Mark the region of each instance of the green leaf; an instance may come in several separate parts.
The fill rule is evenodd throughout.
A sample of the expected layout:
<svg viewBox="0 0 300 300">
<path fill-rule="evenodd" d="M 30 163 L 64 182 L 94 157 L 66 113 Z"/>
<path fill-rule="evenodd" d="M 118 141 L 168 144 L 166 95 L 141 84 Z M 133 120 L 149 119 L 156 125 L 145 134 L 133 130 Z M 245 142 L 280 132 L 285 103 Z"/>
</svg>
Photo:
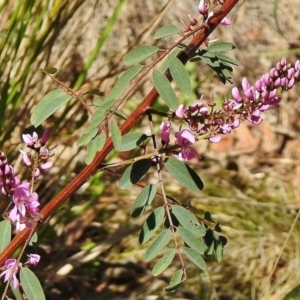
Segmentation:
<svg viewBox="0 0 300 300">
<path fill-rule="evenodd" d="M 152 260 L 153 258 L 157 256 L 160 251 L 170 242 L 171 237 L 171 233 L 170 229 L 166 229 L 162 231 L 153 242 L 148 249 L 145 255 L 145 260 L 148 261 Z"/>
<path fill-rule="evenodd" d="M 140 145 L 140 144 L 148 138 L 149 137 L 145 134 L 144 133 L 132 132 L 133 133 L 129 133 L 123 136 L 122 137 L 122 147 L 120 151 L 128 151 L 133 149 Z"/>
<path fill-rule="evenodd" d="M 115 85 L 110 92 L 105 98 L 104 100 L 105 102 L 110 100 L 115 99 L 115 101 L 119 98 L 128 87 L 130 84 L 132 79 L 142 70 L 143 66 L 141 65 L 135 65 L 126 70 L 120 77 Z"/>
<path fill-rule="evenodd" d="M 159 39 L 168 36 L 176 34 L 180 32 L 177 26 L 173 25 L 166 25 L 158 29 L 155 33 L 153 37 L 153 39 Z"/>
<path fill-rule="evenodd" d="M 299 285 L 295 287 L 282 299 L 285 300 L 299 300 L 300 298 L 300 285 Z"/>
<path fill-rule="evenodd" d="M 102 149 L 106 139 L 106 134 L 103 130 L 101 133 L 101 134 L 89 142 L 87 149 L 87 153 L 85 158 L 85 162 L 86 164 L 90 164 L 93 160 L 98 150 L 99 151 Z"/>
<path fill-rule="evenodd" d="M 96 142 L 96 147 L 97 151 L 101 151 L 105 143 L 106 139 L 106 135 L 105 131 L 102 131 L 100 134 L 100 135 L 95 138 Z"/>
<path fill-rule="evenodd" d="M 239 64 L 236 60 L 227 56 L 220 54 L 216 54 L 216 57 L 220 60 L 221 60 L 223 64 L 225 62 L 238 66 Z"/>
<path fill-rule="evenodd" d="M 145 46 L 141 46 L 137 48 L 134 49 L 125 55 L 123 59 L 123 64 L 126 66 L 132 65 L 140 62 L 151 56 L 159 51 L 159 48 L 155 46 L 147 45 Z"/>
<path fill-rule="evenodd" d="M 214 243 L 215 241 L 213 233 L 211 229 L 208 229 L 205 236 L 204 235 L 203 240 L 206 246 L 205 255 L 209 256 L 213 253 L 214 249 Z"/>
<path fill-rule="evenodd" d="M 98 128 L 91 128 L 90 130 L 86 131 L 86 133 L 82 136 L 80 138 L 77 142 L 77 146 L 79 147 L 83 145 L 88 144 L 96 135 L 98 131 Z"/>
<path fill-rule="evenodd" d="M 11 240 L 11 225 L 10 221 L 6 220 L 4 220 L 0 222 L 0 230 L 1 234 L 0 235 L 0 254 L 5 249 L 10 242 Z"/>
<path fill-rule="evenodd" d="M 208 211 L 206 211 L 204 215 L 204 219 L 214 223 L 216 223 L 213 219 L 210 212 Z"/>
<path fill-rule="evenodd" d="M 169 67 L 169 63 L 168 59 L 165 59 L 165 60 L 162 65 L 158 70 L 162 73 L 166 73 L 165 72 Z M 179 48 L 175 48 L 170 54 L 169 52 L 169 56 L 173 56 L 175 57 L 180 53 L 181 49 Z"/>
<path fill-rule="evenodd" d="M 180 269 L 181 270 L 177 270 L 173 275 L 170 281 L 170 282 L 169 286 L 165 287 L 164 290 L 169 292 L 173 292 L 174 291 L 181 285 L 184 280 L 183 281 L 183 276 L 184 274 L 182 270 Z"/>
<path fill-rule="evenodd" d="M 160 274 L 170 265 L 174 258 L 176 253 L 176 250 L 174 249 L 170 249 L 165 252 L 164 256 L 157 261 L 152 270 L 152 274 L 155 276 L 159 275 Z"/>
<path fill-rule="evenodd" d="M 29 244 L 30 246 L 34 246 L 32 245 L 38 241 L 38 236 L 36 232 L 34 232 L 34 233 L 30 239 Z"/>
<path fill-rule="evenodd" d="M 189 259 L 191 261 L 201 269 L 204 270 L 206 270 L 206 263 L 202 257 L 199 253 L 192 249 L 187 247 L 183 247 L 182 249 L 183 251 Z"/>
<path fill-rule="evenodd" d="M 42 300 L 46 299 L 44 294 L 43 289 L 38 279 L 34 273 L 29 269 L 27 267 L 23 267 L 20 271 L 20 281 L 22 285 L 22 289 L 23 289 L 28 300 Z"/>
<path fill-rule="evenodd" d="M 191 231 L 194 235 L 199 236 L 204 236 L 206 233 L 206 229 L 202 224 L 201 225 L 197 219 L 190 211 L 183 207 L 179 205 L 173 205 L 172 208 L 172 213 L 178 220 L 183 227 Z"/>
<path fill-rule="evenodd" d="M 220 63 L 221 63 L 215 55 L 213 57 L 201 56 L 201 58 L 206 64 L 212 68 L 216 68 L 220 67 Z"/>
<path fill-rule="evenodd" d="M 224 52 L 232 50 L 236 48 L 237 47 L 233 44 L 228 42 L 219 42 L 221 43 L 216 43 L 209 46 L 208 46 L 207 50 L 211 52 Z"/>
<path fill-rule="evenodd" d="M 223 247 L 227 244 L 227 238 L 223 236 L 220 235 L 219 237 L 222 243 Z"/>
<path fill-rule="evenodd" d="M 197 192 L 203 189 L 204 186 L 202 181 L 200 177 L 198 176 L 196 172 L 183 162 L 178 160 L 178 159 L 172 157 L 165 159 L 165 165 L 169 173 L 181 184 L 189 189 Z"/>
<path fill-rule="evenodd" d="M 120 150 L 122 147 L 122 137 L 121 132 L 118 126 L 117 121 L 113 118 L 111 118 L 109 123 L 109 127 L 113 142 L 115 150 L 120 151 Z"/>
<path fill-rule="evenodd" d="M 223 245 L 221 240 L 219 236 L 215 234 L 214 235 L 214 245 L 215 257 L 218 262 L 221 262 L 223 258 Z"/>
<path fill-rule="evenodd" d="M 215 226 L 214 231 L 221 233 L 222 231 L 221 227 L 220 226 L 218 222 Z"/>
<path fill-rule="evenodd" d="M 82 96 L 85 95 L 96 95 L 101 97 L 104 96 L 104 91 L 103 93 L 100 89 L 96 88 L 92 88 L 94 89 L 90 89 L 86 91 L 81 94 Z"/>
<path fill-rule="evenodd" d="M 122 189 L 126 189 L 130 187 L 134 184 L 138 182 L 147 172 L 150 169 L 151 165 L 151 159 L 142 159 L 135 162 L 127 168 L 125 172 L 124 172 L 120 181 L 120 188 Z"/>
<path fill-rule="evenodd" d="M 70 95 L 65 94 L 64 90 L 62 89 L 57 89 L 50 92 L 42 98 L 39 102 L 35 107 L 31 116 L 31 123 L 36 127 L 38 126 L 51 115 L 61 107 L 72 98 Z"/>
<path fill-rule="evenodd" d="M 185 93 L 186 94 L 190 94 L 192 93 L 192 89 L 189 75 L 183 64 L 177 57 L 170 55 L 168 58 L 170 72 L 175 82 L 181 91 Z"/>
<path fill-rule="evenodd" d="M 156 185 L 150 184 L 142 190 L 140 194 L 137 197 L 130 213 L 131 216 L 135 218 L 136 217 L 140 216 L 151 203 L 156 195 L 157 187 Z"/>
<path fill-rule="evenodd" d="M 178 109 L 179 104 L 178 100 L 174 91 L 170 83 L 167 78 L 163 74 L 158 71 L 154 70 L 153 73 L 153 83 L 159 94 L 168 107 L 174 110 Z"/>
<path fill-rule="evenodd" d="M 89 143 L 87 147 L 87 153 L 85 157 L 85 162 L 86 164 L 90 164 L 93 160 L 96 154 L 97 150 L 97 143 L 95 139 L 92 139 Z"/>
<path fill-rule="evenodd" d="M 56 73 L 57 72 L 57 68 L 49 66 L 47 68 L 46 66 L 43 70 L 47 73 L 52 75 Z"/>
<path fill-rule="evenodd" d="M 165 214 L 165 212 L 164 207 L 158 207 L 149 215 L 143 226 L 139 236 L 139 243 L 142 244 L 147 242 L 155 233 L 161 224 L 164 218 Z"/>
<path fill-rule="evenodd" d="M 178 227 L 177 230 L 177 232 L 184 241 L 189 247 L 193 249 L 200 254 L 203 254 L 205 250 L 205 247 L 203 243 L 199 239 L 199 237 L 196 237 L 191 231 L 187 229 L 182 227 Z"/>
<path fill-rule="evenodd" d="M 104 116 L 108 110 L 110 110 L 116 102 L 118 100 L 114 99 L 108 99 L 110 100 L 106 100 L 99 102 L 99 106 L 98 108 L 93 115 L 91 119 L 91 123 L 95 118 L 99 118 L 100 116 Z M 95 102 L 96 104 L 96 101 Z"/>
</svg>

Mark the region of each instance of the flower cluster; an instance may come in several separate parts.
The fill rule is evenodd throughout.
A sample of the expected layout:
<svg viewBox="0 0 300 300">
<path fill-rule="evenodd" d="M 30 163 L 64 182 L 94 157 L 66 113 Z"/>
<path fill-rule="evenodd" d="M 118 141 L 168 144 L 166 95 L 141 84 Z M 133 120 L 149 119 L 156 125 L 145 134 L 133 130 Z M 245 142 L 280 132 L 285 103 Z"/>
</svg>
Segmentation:
<svg viewBox="0 0 300 300">
<path fill-rule="evenodd" d="M 22 137 L 27 147 L 31 149 L 31 153 L 20 150 L 22 154 L 24 164 L 31 169 L 32 177 L 31 183 L 26 181 L 22 182 L 19 177 L 15 175 L 14 168 L 10 165 L 4 152 L 0 151 L 0 182 L 1 192 L 12 199 L 13 208 L 11 210 L 8 215 L 8 219 L 16 226 L 16 232 L 20 232 L 26 227 L 31 228 L 40 219 L 39 210 L 39 206 L 40 206 L 38 194 L 33 191 L 33 187 L 34 179 L 40 176 L 41 172 L 52 167 L 52 162 L 48 160 L 51 155 L 49 149 L 45 147 L 46 143 L 50 138 L 51 133 L 50 129 L 46 129 L 42 137 L 39 140 L 37 133 L 34 132 L 33 135 L 23 134 Z M 17 277 L 17 273 L 23 265 L 36 265 L 40 261 L 40 256 L 36 254 L 30 254 L 26 263 L 22 265 L 15 259 L 11 258 L 6 260 L 5 265 L 1 268 L 4 269 L 0 275 L 0 278 L 4 276 L 4 283 L 13 279 L 13 287 L 16 289 L 19 285 L 19 281 Z"/>
<path fill-rule="evenodd" d="M 13 287 L 14 289 L 18 288 L 20 284 L 18 279 L 17 276 L 18 272 L 23 265 L 20 263 L 18 263 L 16 259 L 10 258 L 11 259 L 7 259 L 4 265 L 4 271 L 0 274 L 0 278 L 4 276 L 4 282 L 6 282 L 12 279 L 13 281 Z M 36 266 L 40 260 L 40 256 L 36 254 L 30 254 L 26 263 L 24 263 L 24 267 L 26 265 L 32 265 Z"/>
<path fill-rule="evenodd" d="M 38 195 L 33 189 L 32 182 L 21 182 L 20 178 L 15 175 L 13 167 L 9 165 L 6 157 L 4 153 L 0 150 L 0 185 L 2 193 L 8 196 L 12 199 L 13 209 L 9 212 L 8 217 L 16 226 L 16 231 L 18 232 L 22 231 L 25 227 L 31 228 L 35 222 L 39 220 L 39 207 L 40 205 Z M 40 140 L 35 132 L 32 136 L 28 134 L 23 134 L 23 139 L 27 146 L 28 147 L 33 150 L 33 155 L 24 151 L 20 150 L 23 156 L 23 160 L 26 165 L 31 168 L 33 177 L 36 178 L 41 174 L 41 171 L 48 169 L 52 166 L 52 162 L 48 161 L 50 154 L 49 149 L 45 147 L 46 142 L 50 139 L 50 130 L 46 129 L 41 139 Z"/>
<path fill-rule="evenodd" d="M 224 1 L 216 0 L 200 0 L 198 7 L 198 10 L 200 14 L 204 16 L 205 20 L 207 20 L 211 17 L 213 16 L 213 11 L 217 9 L 215 8 L 223 4 Z M 225 25 L 230 25 L 231 23 L 230 21 L 226 16 L 221 22 L 220 24 Z"/>
<path fill-rule="evenodd" d="M 192 146 L 199 138 L 206 138 L 215 143 L 221 141 L 221 135 L 231 133 L 232 130 L 238 127 L 241 122 L 247 120 L 256 126 L 262 122 L 261 112 L 265 111 L 280 102 L 282 93 L 292 88 L 296 83 L 300 81 L 300 61 L 298 60 L 293 66 L 283 58 L 279 63 L 266 74 L 265 74 L 251 86 L 247 79 L 243 77 L 242 84 L 242 93 L 236 86 L 232 90 L 232 99 L 224 101 L 221 109 L 215 109 L 215 104 L 207 104 L 200 100 L 196 104 L 190 105 L 187 109 L 181 104 L 172 116 L 177 119 L 184 120 L 188 125 L 190 129 L 184 129 L 175 134 L 176 139 L 176 143 L 180 148 L 178 155 L 179 160 L 187 160 L 198 156 Z M 169 144 L 170 141 L 171 121 L 164 121 L 160 127 L 161 133 L 161 137 L 163 144 Z"/>
</svg>

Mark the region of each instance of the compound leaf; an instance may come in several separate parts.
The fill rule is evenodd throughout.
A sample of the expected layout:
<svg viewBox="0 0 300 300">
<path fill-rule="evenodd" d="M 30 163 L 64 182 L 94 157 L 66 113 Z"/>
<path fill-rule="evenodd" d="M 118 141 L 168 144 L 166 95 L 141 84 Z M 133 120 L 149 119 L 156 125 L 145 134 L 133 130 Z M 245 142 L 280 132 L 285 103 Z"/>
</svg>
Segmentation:
<svg viewBox="0 0 300 300">
<path fill-rule="evenodd" d="M 178 159 L 172 157 L 165 159 L 165 165 L 170 174 L 179 182 L 184 186 L 192 190 L 197 192 L 203 189 L 204 185 L 201 179 L 196 172 L 183 162 L 178 160 Z"/>
</svg>

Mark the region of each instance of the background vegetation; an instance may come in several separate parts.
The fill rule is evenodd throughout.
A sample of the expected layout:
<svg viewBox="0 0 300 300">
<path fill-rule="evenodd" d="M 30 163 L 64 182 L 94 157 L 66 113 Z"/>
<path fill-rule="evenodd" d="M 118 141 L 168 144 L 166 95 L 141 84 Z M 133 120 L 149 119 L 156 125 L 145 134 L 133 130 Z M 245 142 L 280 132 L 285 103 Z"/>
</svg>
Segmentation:
<svg viewBox="0 0 300 300">
<path fill-rule="evenodd" d="M 129 217 L 130 208 L 140 188 L 123 191 L 118 190 L 118 176 L 109 174 L 99 174 L 93 178 L 56 213 L 39 232 L 40 246 L 36 250 L 43 258 L 36 271 L 46 292 L 47 299 L 113 299 L 281 299 L 300 282 L 299 224 L 293 231 L 268 285 L 269 276 L 295 218 L 300 202 L 299 126 L 298 117 L 300 110 L 299 86 L 292 90 L 285 94 L 280 106 L 265 114 L 264 121 L 259 127 L 244 125 L 217 145 L 201 144 L 202 159 L 193 166 L 203 178 L 206 187 L 201 194 L 195 194 L 171 185 L 168 191 L 171 196 L 183 195 L 201 212 L 209 211 L 222 227 L 223 233 L 228 239 L 223 262 L 208 261 L 208 270 L 204 274 L 190 264 L 189 278 L 181 289 L 171 295 L 162 291 L 172 273 L 172 269 L 155 279 L 150 272 L 154 262 L 143 263 L 145 245 L 139 245 L 137 235 L 144 218 L 135 220 Z M 85 90 L 96 87 L 105 93 L 110 90 L 123 68 L 121 61 L 124 54 L 137 45 L 158 43 L 151 38 L 157 27 L 168 23 L 180 26 L 180 18 L 188 24 L 188 13 L 198 18 L 198 0 L 168 1 L 166 5 L 160 1 L 117 0 L 99 1 L 1 0 L 0 5 L 0 147 L 16 165 L 18 174 L 26 176 L 18 151 L 21 133 L 34 130 L 29 126 L 32 107 L 49 91 L 58 86 L 39 69 L 53 65 L 59 70 L 58 79 L 76 90 Z M 285 55 L 291 63 L 300 58 L 300 19 L 297 0 L 265 1 L 241 1 L 229 16 L 233 25 L 218 28 L 211 38 L 236 43 L 237 49 L 230 54 L 241 63 L 234 71 L 234 84 L 239 86 L 243 75 L 253 82 Z M 75 101 L 48 120 L 47 126 L 51 126 L 53 133 L 52 142 L 56 145 L 55 166 L 37 187 L 44 204 L 83 167 L 85 148 L 77 148 L 75 141 L 83 134 L 87 115 L 81 105 Z M 195 98 L 182 101 L 194 101 L 202 95 L 208 100 L 212 94 L 219 98 L 230 92 L 231 86 L 220 83 L 205 66 L 189 64 L 188 68 L 194 85 Z M 146 93 L 151 83 L 146 80 L 125 108 L 129 113 Z M 0 200 L 1 211 L 5 210 L 7 199 Z M 125 159 L 131 154 L 126 154 L 113 160 Z M 172 44 L 172 38 L 165 43 Z M 159 47 L 165 46 L 159 41 Z"/>
</svg>

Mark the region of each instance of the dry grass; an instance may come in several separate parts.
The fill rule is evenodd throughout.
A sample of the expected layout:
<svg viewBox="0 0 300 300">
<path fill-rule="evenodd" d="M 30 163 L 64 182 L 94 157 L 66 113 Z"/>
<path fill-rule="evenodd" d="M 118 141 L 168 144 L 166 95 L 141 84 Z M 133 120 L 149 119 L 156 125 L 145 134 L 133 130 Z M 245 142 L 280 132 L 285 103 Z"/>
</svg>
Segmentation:
<svg viewBox="0 0 300 300">
<path fill-rule="evenodd" d="M 299 86 L 285 95 L 280 106 L 265 114 L 265 121 L 260 127 L 242 126 L 232 137 L 224 138 L 223 142 L 214 147 L 204 146 L 203 159 L 194 166 L 204 178 L 205 188 L 200 196 L 184 191 L 184 198 L 189 199 L 201 213 L 209 210 L 220 224 L 229 241 L 225 249 L 224 262 L 218 263 L 209 258 L 207 273 L 202 273 L 189 264 L 189 278 L 183 288 L 174 294 L 168 295 L 161 291 L 167 279 L 175 269 L 171 269 L 159 278 L 153 278 L 150 273 L 153 263 L 143 263 L 144 246 L 137 243 L 137 226 L 142 225 L 142 220 L 132 220 L 128 216 L 132 202 L 139 189 L 130 190 L 130 194 L 119 191 L 112 175 L 106 174 L 85 187 L 50 221 L 50 225 L 43 231 L 44 241 L 43 251 L 48 255 L 39 269 L 43 284 L 48 291 L 48 299 L 199 299 L 240 300 L 249 299 L 280 300 L 291 289 L 299 283 L 299 226 L 295 228 L 279 261 L 270 283 L 268 279 L 296 215 L 300 203 L 299 178 L 300 174 L 299 155 L 300 150 L 298 117 L 300 109 Z M 2 142 L 4 151 L 10 149 L 19 142 L 19 135 L 29 121 L 31 107 L 47 92 L 56 86 L 37 70 L 48 64 L 59 68 L 59 79 L 73 86 L 119 0 L 99 1 L 88 0 L 68 5 L 64 13 L 70 12 L 70 19 L 56 34 L 33 63 L 25 83 L 19 112 L 14 120 L 14 129 L 10 139 Z M 234 42 L 238 47 L 231 55 L 241 63 L 234 71 L 234 84 L 239 85 L 242 77 L 246 76 L 253 82 L 283 56 L 294 62 L 299 55 L 300 20 L 298 0 L 279 0 L 278 23 L 282 34 L 278 31 L 273 15 L 273 1 L 242 1 L 231 14 L 232 26 L 218 28 L 211 38 Z M 161 1 L 133 1 L 125 2 L 120 18 L 102 48 L 96 60 L 89 69 L 82 90 L 91 87 L 97 87 L 106 92 L 111 88 L 122 69 L 121 58 L 131 48 L 141 43 L 153 43 L 152 36 L 157 21 L 159 26 L 170 23 L 180 26 L 180 18 L 188 20 L 187 13 L 197 16 L 197 0 L 171 1 L 165 12 Z M 85 150 L 78 150 L 74 142 L 84 129 L 74 126 L 85 114 L 82 108 L 75 106 L 67 115 L 64 122 L 57 128 L 53 143 L 58 143 L 56 163 L 50 178 L 40 186 L 44 201 L 48 201 L 81 167 Z M 209 98 L 212 93 L 222 95 L 230 91 L 231 86 L 214 81 L 202 84 L 198 92 Z M 55 274 L 69 261 L 75 264 L 75 270 L 62 277 Z M 45 231 L 54 229 L 58 236 L 50 244 Z M 87 246 L 91 243 L 98 245 L 89 254 L 80 251 L 83 245 Z M 26 40 L 17 53 L 16 63 L 25 55 Z M 76 211 L 86 201 L 90 206 L 80 217 Z M 150 84 L 146 82 L 136 97 L 140 99 L 146 92 Z M 196 74 L 199 82 L 204 78 L 203 68 L 197 67 Z M 180 200 L 181 191 L 171 185 L 170 192 L 175 190 L 174 196 Z M 0 28 L 5 28 L 5 14 L 3 14 Z M 71 14 L 72 6 L 79 5 Z M 50 126 L 56 120 L 49 119 Z M 72 211 L 64 215 L 72 206 Z"/>
</svg>

